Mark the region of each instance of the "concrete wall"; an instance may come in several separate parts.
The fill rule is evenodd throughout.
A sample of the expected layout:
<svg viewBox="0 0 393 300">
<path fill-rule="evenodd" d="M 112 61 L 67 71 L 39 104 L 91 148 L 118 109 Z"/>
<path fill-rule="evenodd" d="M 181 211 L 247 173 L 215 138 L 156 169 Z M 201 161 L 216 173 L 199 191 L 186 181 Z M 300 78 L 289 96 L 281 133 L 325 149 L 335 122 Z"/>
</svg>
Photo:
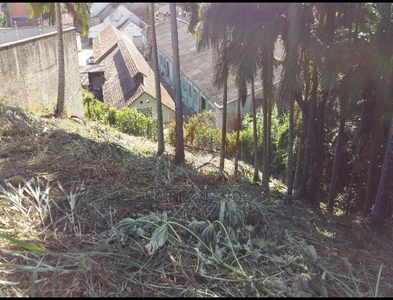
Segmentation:
<svg viewBox="0 0 393 300">
<path fill-rule="evenodd" d="M 56 26 L 30 26 L 28 27 L 18 27 L 0 28 L 0 44 L 4 44 L 8 43 L 15 42 L 36 36 L 38 36 L 49 33 L 56 32 L 57 30 Z"/>
<path fill-rule="evenodd" d="M 45 108 L 54 109 L 57 101 L 58 72 L 57 61 L 57 34 L 55 32 L 16 42 L 0 45 L 0 101 L 8 105 L 18 106 L 28 110 L 35 111 Z M 65 74 L 66 78 L 65 95 L 65 107 L 69 115 L 75 115 L 83 117 L 83 105 L 79 71 L 75 28 L 64 29 L 65 65 Z"/>
</svg>

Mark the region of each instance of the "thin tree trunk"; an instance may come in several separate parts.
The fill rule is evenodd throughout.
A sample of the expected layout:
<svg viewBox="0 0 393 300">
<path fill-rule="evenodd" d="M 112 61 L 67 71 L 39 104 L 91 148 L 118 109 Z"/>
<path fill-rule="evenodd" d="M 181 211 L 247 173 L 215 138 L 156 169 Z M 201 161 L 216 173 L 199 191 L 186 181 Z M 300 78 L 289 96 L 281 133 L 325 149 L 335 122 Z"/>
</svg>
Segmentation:
<svg viewBox="0 0 393 300">
<path fill-rule="evenodd" d="M 227 79 L 225 79 L 223 86 L 223 104 L 222 125 L 222 132 L 221 143 L 220 164 L 220 169 L 224 171 L 225 161 L 226 144 L 227 124 Z M 227 69 L 223 72 L 227 73 L 228 66 L 227 64 L 227 60 L 225 52 L 224 52 L 225 58 L 224 56 L 225 64 L 224 68 Z M 226 51 L 225 50 L 227 44 L 226 41 L 226 37 L 224 37 L 223 46 L 224 50 L 222 51 Z"/>
<path fill-rule="evenodd" d="M 55 9 L 57 25 L 57 41 L 58 59 L 57 57 L 58 63 L 58 90 L 57 103 L 55 113 L 55 117 L 62 117 L 64 111 L 65 101 L 65 71 L 64 50 L 63 31 L 62 24 L 61 7 L 61 3 L 55 3 Z"/>
<path fill-rule="evenodd" d="M 289 104 L 289 138 L 288 153 L 287 174 L 287 194 L 292 197 L 293 185 L 293 164 L 294 166 L 293 159 L 293 151 L 294 129 L 294 99 L 292 95 L 290 95 Z"/>
<path fill-rule="evenodd" d="M 153 61 L 153 68 L 155 76 L 156 101 L 157 107 L 157 125 L 158 131 L 157 135 L 158 139 L 158 148 L 157 155 L 162 155 L 165 150 L 164 138 L 163 127 L 163 118 L 161 96 L 160 73 L 159 69 L 158 60 L 157 42 L 156 38 L 154 8 L 154 3 L 149 3 L 149 14 L 150 24 L 151 32 L 150 30 L 151 37 Z"/>
<path fill-rule="evenodd" d="M 316 65 L 314 63 L 312 77 L 313 85 L 311 93 L 307 126 L 307 133 L 305 151 L 303 162 L 301 182 L 299 192 L 299 198 L 305 199 L 307 194 L 307 185 L 309 178 L 310 173 L 310 168 L 312 149 L 315 142 L 314 132 L 317 96 L 317 88 L 318 82 Z"/>
<path fill-rule="evenodd" d="M 267 59 L 268 61 L 267 53 L 265 53 L 263 59 L 263 65 L 264 63 L 263 70 L 262 78 L 263 100 L 263 140 L 262 173 L 262 185 L 264 192 L 269 193 L 269 168 L 268 161 L 269 163 L 268 152 L 268 95 L 268 72 Z M 267 51 L 267 49 L 264 50 Z"/>
<path fill-rule="evenodd" d="M 257 124 L 256 105 L 255 94 L 254 81 L 252 78 L 251 83 L 251 90 L 252 104 L 253 124 L 253 132 L 254 152 L 254 172 L 253 181 L 258 183 L 259 179 L 259 162 L 258 157 L 259 159 L 258 152 L 258 145 Z"/>
<path fill-rule="evenodd" d="M 307 137 L 308 122 L 309 106 L 306 102 L 309 97 L 311 81 L 310 78 L 310 72 L 307 71 L 309 62 L 307 55 L 304 55 L 304 67 L 305 73 L 304 71 L 305 85 L 305 94 L 304 98 L 306 101 L 298 101 L 302 100 L 297 97 L 294 97 L 302 111 L 302 128 L 299 145 L 296 170 L 294 184 L 294 189 L 300 193 L 300 187 L 302 175 L 303 166 L 303 158 L 307 156 L 305 156 L 305 152 Z"/>
<path fill-rule="evenodd" d="M 302 172 L 302 165 L 305 149 L 305 145 L 307 129 L 307 117 L 306 117 L 303 112 L 302 121 L 302 128 L 299 139 L 298 150 L 297 156 L 296 167 L 294 183 L 294 190 L 297 191 L 299 190 L 300 182 Z"/>
<path fill-rule="evenodd" d="M 271 127 L 272 109 L 271 105 L 268 100 L 267 120 L 267 177 L 270 178 L 271 174 L 271 154 L 272 150 L 271 139 Z"/>
<path fill-rule="evenodd" d="M 389 195 L 390 180 L 392 171 L 393 153 L 393 119 L 392 117 L 390 128 L 388 141 L 384 158 L 380 180 L 373 210 L 372 211 L 372 219 L 375 221 L 380 222 L 386 218 L 386 214 L 383 213 L 386 206 Z"/>
<path fill-rule="evenodd" d="M 265 88 L 264 86 L 263 97 L 263 153 L 262 172 L 263 170 L 262 179 L 262 183 L 263 189 L 267 192 L 269 188 L 268 166 L 267 147 L 268 149 L 267 142 L 267 122 L 267 93 Z"/>
<path fill-rule="evenodd" d="M 312 149 L 311 161 L 310 168 L 310 176 L 307 187 L 307 192 L 306 201 L 311 205 L 317 206 L 319 203 L 319 194 L 320 186 L 322 179 L 324 164 L 323 166 L 324 158 L 324 142 L 325 138 L 324 123 L 324 112 L 328 98 L 328 93 L 323 91 L 322 100 L 317 108 L 316 113 L 316 117 L 313 134 L 314 134 L 314 145 Z"/>
<path fill-rule="evenodd" d="M 374 105 L 375 111 L 373 117 L 373 127 L 370 140 L 371 146 L 370 156 L 367 181 L 366 196 L 364 210 L 364 218 L 371 213 L 371 209 L 373 204 L 375 200 L 375 196 L 377 192 L 377 183 L 376 179 L 378 151 L 380 136 L 379 138 L 380 124 L 380 109 L 377 100 L 373 99 L 375 106 Z"/>
<path fill-rule="evenodd" d="M 175 93 L 176 119 L 176 130 L 175 151 L 174 164 L 177 165 L 183 164 L 185 159 L 184 146 L 183 124 L 182 103 L 181 89 L 180 72 L 179 50 L 178 35 L 177 23 L 176 12 L 176 2 L 170 2 L 170 13 L 171 27 L 172 41 L 173 63 L 174 74 L 175 88 L 174 87 Z"/>
<path fill-rule="evenodd" d="M 352 187 L 354 182 L 355 174 L 356 172 L 359 159 L 360 147 L 360 132 L 362 119 L 360 122 L 356 131 L 355 143 L 356 143 L 355 149 L 354 160 L 352 169 L 350 182 L 348 186 L 347 200 L 346 209 L 346 215 L 350 214 L 349 213 L 350 203 L 352 195 Z"/>
<path fill-rule="evenodd" d="M 345 118 L 341 115 L 338 132 L 337 142 L 334 160 L 333 163 L 333 167 L 330 186 L 329 197 L 328 208 L 330 212 L 333 212 L 333 208 L 337 191 L 337 182 L 338 172 L 341 156 L 343 142 L 343 138 L 345 125 Z"/>
<path fill-rule="evenodd" d="M 241 109 L 240 98 L 237 102 L 237 116 L 238 122 L 237 122 L 236 141 L 236 147 L 235 166 L 235 174 L 236 176 L 239 175 L 239 170 L 238 166 L 240 157 L 240 153 L 241 149 L 240 144 L 240 140 L 241 122 Z"/>
</svg>

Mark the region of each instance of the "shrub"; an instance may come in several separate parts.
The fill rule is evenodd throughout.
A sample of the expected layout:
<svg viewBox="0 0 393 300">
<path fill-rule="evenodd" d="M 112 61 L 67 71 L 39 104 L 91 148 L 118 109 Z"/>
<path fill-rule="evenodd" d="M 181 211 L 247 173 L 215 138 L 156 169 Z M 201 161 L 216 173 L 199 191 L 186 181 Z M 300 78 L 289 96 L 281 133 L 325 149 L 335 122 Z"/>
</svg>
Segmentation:
<svg viewBox="0 0 393 300">
<path fill-rule="evenodd" d="M 170 144 L 168 145 L 175 146 L 176 136 L 176 125 L 175 121 L 174 121 L 170 123 L 167 130 L 166 142 Z"/>
<path fill-rule="evenodd" d="M 94 121 L 98 121 L 104 124 L 112 126 L 116 128 L 121 132 L 138 136 L 142 136 L 153 140 L 157 139 L 157 118 L 147 118 L 144 114 L 140 113 L 134 108 L 125 107 L 120 111 L 113 106 L 103 103 L 94 97 L 94 96 L 90 91 L 83 90 L 83 100 L 85 113 L 88 117 L 90 119 Z"/>
<path fill-rule="evenodd" d="M 185 145 L 189 147 L 194 150 L 213 151 L 219 151 L 221 142 L 221 132 L 217 125 L 216 115 L 210 111 L 204 111 L 194 115 L 185 123 L 184 128 L 184 135 Z"/>
</svg>

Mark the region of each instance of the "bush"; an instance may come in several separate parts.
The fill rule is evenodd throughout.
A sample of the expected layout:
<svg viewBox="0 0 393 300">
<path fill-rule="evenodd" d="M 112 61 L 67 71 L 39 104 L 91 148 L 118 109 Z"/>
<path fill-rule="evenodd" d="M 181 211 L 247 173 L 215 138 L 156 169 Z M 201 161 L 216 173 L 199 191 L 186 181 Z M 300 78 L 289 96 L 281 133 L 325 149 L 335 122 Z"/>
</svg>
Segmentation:
<svg viewBox="0 0 393 300">
<path fill-rule="evenodd" d="M 184 136 L 185 146 L 189 147 L 193 150 L 199 150 L 212 152 L 213 151 L 219 151 L 221 143 L 221 130 L 217 127 L 217 123 L 216 116 L 213 112 L 209 111 L 204 111 L 194 115 L 185 123 L 184 128 Z"/>
<path fill-rule="evenodd" d="M 94 97 L 94 96 L 90 91 L 83 90 L 83 99 L 85 115 L 90 119 L 94 121 L 98 121 L 104 124 L 112 126 L 116 128 L 121 132 L 138 136 L 142 136 L 153 140 L 157 139 L 157 118 L 147 118 L 144 114 L 140 113 L 134 108 L 125 107 L 120 111 L 113 106 L 103 103 Z"/>
<path fill-rule="evenodd" d="M 168 145 L 175 146 L 176 136 L 176 125 L 175 121 L 174 121 L 170 123 L 167 130 L 166 142 L 170 144 Z"/>
<path fill-rule="evenodd" d="M 236 152 L 236 136 L 237 132 L 236 131 L 232 131 L 232 132 L 226 134 L 226 141 L 225 156 L 226 158 L 231 159 L 235 158 Z M 220 144 L 221 146 L 221 143 Z"/>
</svg>

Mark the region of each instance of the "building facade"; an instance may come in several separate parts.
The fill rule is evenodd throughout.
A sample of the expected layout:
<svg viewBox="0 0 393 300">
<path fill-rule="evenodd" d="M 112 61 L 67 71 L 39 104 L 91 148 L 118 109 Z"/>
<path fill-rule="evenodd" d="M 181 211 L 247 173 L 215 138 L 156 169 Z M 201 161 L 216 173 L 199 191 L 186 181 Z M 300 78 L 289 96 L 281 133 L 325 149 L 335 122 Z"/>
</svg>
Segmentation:
<svg viewBox="0 0 393 300">
<path fill-rule="evenodd" d="M 177 18 L 178 32 L 182 97 L 183 103 L 197 113 L 206 110 L 210 110 L 216 113 L 219 128 L 222 129 L 223 90 L 214 86 L 212 81 L 213 75 L 213 49 L 208 49 L 198 52 L 196 49 L 196 37 L 188 32 L 188 22 Z M 159 66 L 161 75 L 165 77 L 173 89 L 174 86 L 171 28 L 170 22 L 164 22 L 156 25 L 156 31 Z M 237 110 L 238 92 L 235 82 L 234 76 L 230 75 L 228 79 L 228 88 L 227 93 L 228 97 L 227 112 L 227 130 L 231 131 L 236 129 L 239 123 Z M 249 91 L 245 105 L 241 107 L 241 118 L 252 111 L 252 104 L 250 90 Z M 262 86 L 261 82 L 255 81 L 255 98 L 262 98 Z M 143 51 L 147 58 L 148 48 L 146 34 L 147 30 L 142 30 L 143 40 Z M 276 84 L 281 72 L 278 68 L 275 72 Z"/>
</svg>

